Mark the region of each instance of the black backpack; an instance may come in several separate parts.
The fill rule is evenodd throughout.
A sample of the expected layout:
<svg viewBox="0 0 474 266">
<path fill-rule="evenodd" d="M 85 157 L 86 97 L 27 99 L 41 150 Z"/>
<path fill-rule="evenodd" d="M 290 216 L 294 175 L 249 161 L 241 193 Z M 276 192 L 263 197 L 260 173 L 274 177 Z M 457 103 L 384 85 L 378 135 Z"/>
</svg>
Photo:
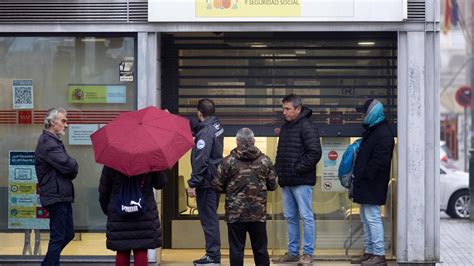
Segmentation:
<svg viewBox="0 0 474 266">
<path fill-rule="evenodd" d="M 116 210 L 119 215 L 123 217 L 136 217 L 144 214 L 145 202 L 144 194 L 142 190 L 144 182 L 145 176 L 137 177 L 130 177 L 126 176 L 128 177 L 123 177 L 123 181 L 120 187 L 119 193 L 116 198 Z"/>
</svg>

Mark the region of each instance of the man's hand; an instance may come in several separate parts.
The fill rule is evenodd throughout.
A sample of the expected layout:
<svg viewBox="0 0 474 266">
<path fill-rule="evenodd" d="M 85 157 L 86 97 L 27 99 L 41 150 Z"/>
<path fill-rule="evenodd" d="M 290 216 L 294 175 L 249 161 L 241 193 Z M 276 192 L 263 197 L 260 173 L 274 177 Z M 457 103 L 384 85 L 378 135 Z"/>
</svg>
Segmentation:
<svg viewBox="0 0 474 266">
<path fill-rule="evenodd" d="M 196 188 L 192 188 L 190 187 L 188 188 L 187 189 L 187 195 L 192 198 L 196 196 Z"/>
</svg>

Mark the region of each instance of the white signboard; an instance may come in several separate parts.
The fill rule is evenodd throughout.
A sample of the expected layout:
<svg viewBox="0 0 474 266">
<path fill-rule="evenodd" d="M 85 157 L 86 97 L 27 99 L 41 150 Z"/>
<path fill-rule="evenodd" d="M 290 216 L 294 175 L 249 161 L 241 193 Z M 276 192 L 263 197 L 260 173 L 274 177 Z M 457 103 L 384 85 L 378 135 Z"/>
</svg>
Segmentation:
<svg viewBox="0 0 474 266">
<path fill-rule="evenodd" d="M 247 22 L 260 21 L 291 22 L 295 21 L 322 22 L 333 21 L 337 22 L 352 21 L 362 22 L 389 21 L 404 21 L 407 17 L 407 0 L 178 0 L 148 0 L 148 22 L 185 22 L 210 21 L 229 22 L 234 21 Z"/>
<path fill-rule="evenodd" d="M 91 138 L 90 140 L 90 135 L 97 131 L 99 127 L 99 124 L 71 124 L 68 129 L 69 133 L 69 144 L 72 145 L 92 145 Z"/>
<path fill-rule="evenodd" d="M 341 185 L 338 176 L 338 170 L 341 159 L 344 152 L 350 143 L 350 138 L 334 137 L 326 137 L 322 139 L 322 156 L 321 160 L 323 163 L 323 169 L 321 187 L 322 192 L 344 192 L 345 188 Z"/>
</svg>

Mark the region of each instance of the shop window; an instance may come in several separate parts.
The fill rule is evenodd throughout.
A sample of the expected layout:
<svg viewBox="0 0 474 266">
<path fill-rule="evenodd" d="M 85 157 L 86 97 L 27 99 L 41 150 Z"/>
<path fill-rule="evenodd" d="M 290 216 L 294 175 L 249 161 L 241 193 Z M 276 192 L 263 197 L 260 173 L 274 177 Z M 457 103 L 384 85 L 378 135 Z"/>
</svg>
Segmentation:
<svg viewBox="0 0 474 266">
<path fill-rule="evenodd" d="M 0 125 L 0 200 L 0 237 L 3 241 L 0 245 L 0 255 L 22 255 L 24 244 L 24 233 L 27 228 L 48 227 L 46 219 L 39 217 L 45 213 L 39 207 L 34 185 L 29 193 L 10 194 L 12 182 L 25 182 L 18 179 L 9 160 L 9 152 L 16 151 L 33 152 L 43 128 L 43 120 L 46 110 L 52 107 L 63 107 L 68 110 L 69 128 L 67 133 L 63 138 L 63 142 L 69 154 L 79 162 L 79 174 L 74 181 L 75 191 L 75 201 L 73 206 L 76 237 L 64 250 L 63 255 L 109 255 L 114 253 L 106 250 L 104 233 L 106 218 L 100 209 L 98 199 L 98 185 L 102 167 L 95 162 L 92 148 L 87 135 L 110 121 L 122 112 L 136 109 L 135 61 L 135 37 L 109 36 L 69 35 L 67 36 L 0 36 Z M 42 231 L 38 250 L 44 254 L 47 249 L 48 231 Z M 35 245 L 35 239 L 31 236 L 31 247 Z M 28 177 L 35 178 L 34 172 L 29 172 Z M 30 165 L 26 165 L 26 169 L 35 169 Z"/>
</svg>

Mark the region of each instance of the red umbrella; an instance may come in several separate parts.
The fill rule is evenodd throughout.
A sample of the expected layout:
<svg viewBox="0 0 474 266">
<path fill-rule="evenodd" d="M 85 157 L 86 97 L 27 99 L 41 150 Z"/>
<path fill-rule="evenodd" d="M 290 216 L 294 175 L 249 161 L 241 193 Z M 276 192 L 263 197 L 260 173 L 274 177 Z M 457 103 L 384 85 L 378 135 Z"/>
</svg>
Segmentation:
<svg viewBox="0 0 474 266">
<path fill-rule="evenodd" d="M 136 175 L 153 171 L 157 171 L 171 168 L 194 144 L 193 138 L 188 120 L 179 116 L 172 114 L 151 106 L 143 109 L 131 112 L 122 113 L 107 125 L 94 133 L 91 136 L 96 162 L 103 164 L 119 171 L 129 176 Z"/>
</svg>

